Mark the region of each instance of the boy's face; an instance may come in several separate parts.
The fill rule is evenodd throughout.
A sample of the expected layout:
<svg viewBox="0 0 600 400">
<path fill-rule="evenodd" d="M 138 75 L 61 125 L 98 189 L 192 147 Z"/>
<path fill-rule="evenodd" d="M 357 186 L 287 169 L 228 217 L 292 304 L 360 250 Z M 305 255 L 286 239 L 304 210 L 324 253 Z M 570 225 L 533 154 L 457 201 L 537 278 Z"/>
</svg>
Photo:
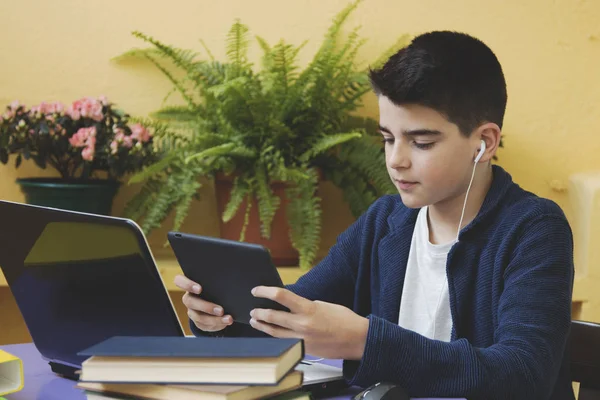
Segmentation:
<svg viewBox="0 0 600 400">
<path fill-rule="evenodd" d="M 411 104 L 397 106 L 384 96 L 379 96 L 380 128 L 384 140 L 386 164 L 389 175 L 398 190 L 405 205 L 411 208 L 418 208 L 428 205 L 450 203 L 466 190 L 480 141 L 472 135 L 469 139 L 460 133 L 458 126 L 448 121 L 442 114 L 428 107 Z"/>
</svg>

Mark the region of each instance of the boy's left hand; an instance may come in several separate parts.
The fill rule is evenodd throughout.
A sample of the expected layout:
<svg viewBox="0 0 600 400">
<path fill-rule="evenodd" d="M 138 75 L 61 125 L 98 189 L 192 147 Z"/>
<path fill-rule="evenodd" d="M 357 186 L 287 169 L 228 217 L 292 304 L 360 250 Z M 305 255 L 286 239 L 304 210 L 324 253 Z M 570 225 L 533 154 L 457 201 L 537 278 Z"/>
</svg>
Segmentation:
<svg viewBox="0 0 600 400">
<path fill-rule="evenodd" d="M 353 360 L 359 360 L 363 355 L 369 324 L 369 320 L 340 305 L 319 301 L 312 301 L 299 296 L 286 289 L 276 287 L 258 286 L 251 291 L 255 297 L 267 298 L 277 302 L 288 308 L 290 312 L 267 309 L 252 309 L 250 323 L 256 329 L 275 337 L 284 338 L 300 338 L 304 339 L 306 353 L 317 357 Z"/>
</svg>

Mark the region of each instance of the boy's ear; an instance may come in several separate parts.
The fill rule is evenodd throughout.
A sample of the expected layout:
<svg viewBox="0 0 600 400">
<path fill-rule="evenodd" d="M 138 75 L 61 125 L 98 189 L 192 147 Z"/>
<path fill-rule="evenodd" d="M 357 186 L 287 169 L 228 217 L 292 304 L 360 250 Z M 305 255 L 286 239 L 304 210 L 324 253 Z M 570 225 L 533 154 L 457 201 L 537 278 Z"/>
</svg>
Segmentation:
<svg viewBox="0 0 600 400">
<path fill-rule="evenodd" d="M 480 157 L 480 162 L 486 162 L 491 160 L 495 154 L 499 146 L 500 142 L 501 134 L 501 130 L 497 124 L 489 122 L 482 125 L 474 132 L 475 137 L 478 143 L 482 140 L 485 142 L 485 146 L 486 148 L 484 154 Z M 475 158 L 478 155 L 479 147 L 477 153 L 476 151 Z"/>
</svg>

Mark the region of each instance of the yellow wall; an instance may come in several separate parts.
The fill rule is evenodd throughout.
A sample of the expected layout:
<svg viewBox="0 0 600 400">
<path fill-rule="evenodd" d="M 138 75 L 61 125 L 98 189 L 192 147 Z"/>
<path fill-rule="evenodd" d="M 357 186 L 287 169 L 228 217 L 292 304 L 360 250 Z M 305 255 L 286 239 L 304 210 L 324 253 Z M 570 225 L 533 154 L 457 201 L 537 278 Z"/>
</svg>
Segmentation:
<svg viewBox="0 0 600 400">
<path fill-rule="evenodd" d="M 555 189 L 567 186 L 569 176 L 575 172 L 598 168 L 600 112 L 600 80 L 596 78 L 600 57 L 600 2 L 588 0 L 517 0 L 495 1 L 467 0 L 365 0 L 351 18 L 349 27 L 361 23 L 363 36 L 369 39 L 360 56 L 371 60 L 404 32 L 415 33 L 436 29 L 461 30 L 479 37 L 492 47 L 500 59 L 507 77 L 509 98 L 505 126 L 506 148 L 499 152 L 500 162 L 524 188 L 555 200 L 570 214 L 567 192 Z M 203 38 L 218 59 L 224 56 L 223 38 L 234 18 L 239 17 L 256 33 L 273 42 L 283 37 L 295 43 L 310 39 L 300 58 L 305 62 L 312 56 L 334 14 L 347 4 L 347 0 L 225 0 L 171 0 L 167 2 L 151 2 L 140 0 L 107 0 L 102 2 L 66 0 L 51 2 L 23 0 L 19 2 L 0 2 L 0 105 L 18 99 L 28 104 L 53 100 L 69 101 L 82 96 L 104 94 L 134 115 L 144 115 L 158 108 L 170 86 L 160 73 L 148 65 L 117 65 L 108 61 L 112 57 L 142 43 L 130 35 L 131 30 L 138 30 L 179 46 L 199 48 L 198 38 Z M 341 199 L 337 190 L 324 186 L 326 223 L 321 255 L 351 219 L 347 208 L 337 206 Z M 194 205 L 193 213 L 183 229 L 206 234 L 218 234 L 218 226 L 212 189 L 209 184 L 202 191 L 203 201 Z M 19 201 L 24 200 L 13 179 L 40 173 L 35 167 L 27 165 L 16 171 L 11 167 L 0 166 L 0 198 Z M 364 112 L 376 116 L 376 104 L 370 94 Z M 118 214 L 130 191 L 124 190 L 119 195 L 115 209 Z M 151 243 L 158 244 L 164 240 L 166 229 L 151 236 Z M 260 54 L 255 46 L 252 55 Z"/>
</svg>

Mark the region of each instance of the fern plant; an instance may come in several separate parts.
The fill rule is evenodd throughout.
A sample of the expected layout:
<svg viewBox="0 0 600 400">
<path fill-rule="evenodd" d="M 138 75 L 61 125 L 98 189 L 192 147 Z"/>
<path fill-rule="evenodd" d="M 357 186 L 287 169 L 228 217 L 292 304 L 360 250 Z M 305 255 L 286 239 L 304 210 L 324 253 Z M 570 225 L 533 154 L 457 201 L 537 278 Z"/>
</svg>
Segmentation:
<svg viewBox="0 0 600 400">
<path fill-rule="evenodd" d="M 247 216 L 239 240 L 244 240 L 252 198 L 257 200 L 262 236 L 269 239 L 273 217 L 281 204 L 270 188 L 271 181 L 287 182 L 286 196 L 290 201 L 287 211 L 292 245 L 299 251 L 300 267 L 308 268 L 315 259 L 320 240 L 321 218 L 320 198 L 315 194 L 321 176 L 339 186 L 354 215 L 359 216 L 379 195 L 396 192 L 386 173 L 380 144 L 367 128 L 375 124 L 373 120 L 352 116 L 360 106 L 363 95 L 370 90 L 367 74 L 356 62 L 357 52 L 364 43 L 355 29 L 343 37 L 342 26 L 361 0 L 349 4 L 335 17 L 312 61 L 302 70 L 296 58 L 304 45 L 295 46 L 282 40 L 272 46 L 263 38 L 255 37 L 263 53 L 259 69 L 249 61 L 247 55 L 251 40 L 248 27 L 238 20 L 231 26 L 226 41 L 227 58 L 224 62 L 215 59 L 203 43 L 208 56 L 202 59 L 197 52 L 172 46 L 140 32 L 132 34 L 152 46 L 146 49 L 133 49 L 118 57 L 143 57 L 155 65 L 173 85 L 173 91 L 178 92 L 186 103 L 181 106 L 168 106 L 150 115 L 188 133 L 165 157 L 132 178 L 132 182 L 145 182 L 142 190 L 131 201 L 126 211 L 128 216 L 144 220 L 140 223 L 146 233 L 160 225 L 170 211 L 175 210 L 175 229 L 179 228 L 199 187 L 198 178 L 222 173 L 234 176 L 232 193 L 221 218 L 226 222 L 241 211 Z M 394 50 L 407 43 L 409 38 L 405 35 L 393 46 Z M 240 209 L 244 199 L 248 199 L 246 210 Z M 387 58 L 389 50 L 375 64 Z M 177 77 L 172 71 L 173 66 L 180 73 Z"/>
</svg>

